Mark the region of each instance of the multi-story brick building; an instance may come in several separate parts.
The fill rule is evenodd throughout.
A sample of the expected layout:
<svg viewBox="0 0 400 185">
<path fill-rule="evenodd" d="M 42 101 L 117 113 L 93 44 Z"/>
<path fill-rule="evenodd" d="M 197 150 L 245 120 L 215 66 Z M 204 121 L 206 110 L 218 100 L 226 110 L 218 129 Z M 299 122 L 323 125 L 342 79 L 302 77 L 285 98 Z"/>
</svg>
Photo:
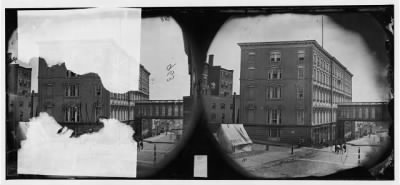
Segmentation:
<svg viewBox="0 0 400 185">
<path fill-rule="evenodd" d="M 234 106 L 239 103 L 237 98 L 234 104 L 234 98 L 239 96 L 233 96 L 232 92 L 233 84 L 233 70 L 229 70 L 221 67 L 222 66 L 214 66 L 214 55 L 209 55 L 208 62 L 204 64 L 201 82 L 200 85 L 201 91 L 201 95 L 202 103 L 205 109 L 209 125 L 212 131 L 216 131 L 220 123 L 233 123 L 236 121 L 233 116 L 234 112 L 238 109 Z"/>
<path fill-rule="evenodd" d="M 58 122 L 69 123 L 81 122 L 86 123 L 92 123 L 97 121 L 101 117 L 114 118 L 123 121 L 133 120 L 134 115 L 134 102 L 138 100 L 148 100 L 149 97 L 147 88 L 147 93 L 140 91 L 129 91 L 126 93 L 111 93 L 104 88 L 100 78 L 97 74 L 91 73 L 83 75 L 78 75 L 66 69 L 65 64 L 48 67 L 46 61 L 39 59 L 39 74 L 38 78 L 39 96 L 39 109 L 48 113 L 54 117 Z M 147 79 L 150 74 L 142 65 L 139 71 L 146 71 L 139 74 L 147 75 Z M 140 84 L 146 81 L 139 80 L 139 86 L 148 86 L 148 84 Z"/>
<path fill-rule="evenodd" d="M 213 55 L 209 55 L 209 61 L 206 65 L 205 69 L 208 69 L 207 84 L 209 88 L 209 95 L 224 97 L 228 96 L 232 96 L 233 80 L 233 70 L 229 70 L 221 67 L 222 66 L 214 66 L 213 61 Z"/>
<path fill-rule="evenodd" d="M 16 122 L 21 121 L 28 121 L 32 116 L 36 115 L 37 96 L 31 92 L 31 73 L 32 69 L 23 67 L 16 63 L 12 63 L 7 66 L 8 73 L 7 82 L 7 91 L 8 103 L 7 107 L 9 119 L 16 123 Z"/>
<path fill-rule="evenodd" d="M 336 132 L 339 126 L 335 123 L 337 103 L 352 101 L 352 75 L 337 59 L 332 56 L 315 41 L 306 41 L 268 42 L 242 43 L 237 44 L 241 47 L 240 98 L 240 121 L 245 127 L 250 136 L 254 139 L 274 142 L 293 143 L 316 144 L 334 142 L 337 137 Z"/>
</svg>

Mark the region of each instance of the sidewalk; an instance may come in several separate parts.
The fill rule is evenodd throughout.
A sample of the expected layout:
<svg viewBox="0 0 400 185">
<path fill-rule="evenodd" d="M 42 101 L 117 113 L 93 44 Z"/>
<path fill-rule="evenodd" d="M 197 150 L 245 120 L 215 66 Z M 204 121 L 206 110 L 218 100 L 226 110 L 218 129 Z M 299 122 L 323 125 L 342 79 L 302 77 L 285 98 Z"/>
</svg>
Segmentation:
<svg viewBox="0 0 400 185">
<path fill-rule="evenodd" d="M 171 132 L 167 132 L 167 136 L 165 133 L 160 133 L 162 134 L 158 135 L 144 139 L 144 141 L 157 142 L 175 142 L 176 138 L 176 137 L 175 133 Z"/>
<path fill-rule="evenodd" d="M 246 154 L 241 154 L 241 156 L 235 156 L 234 160 L 241 166 L 245 168 L 250 170 L 254 168 L 254 169 L 260 166 L 265 166 L 267 163 L 276 162 L 286 159 L 287 160 L 292 160 L 298 157 L 303 157 L 309 155 L 316 152 L 316 151 L 311 150 L 307 150 L 304 148 L 294 148 L 293 152 L 295 153 L 291 155 L 291 147 L 274 146 L 270 146 L 268 151 L 264 150 L 265 151 L 255 150 Z M 240 155 L 238 154 L 232 154 L 232 158 L 235 155 Z"/>
</svg>

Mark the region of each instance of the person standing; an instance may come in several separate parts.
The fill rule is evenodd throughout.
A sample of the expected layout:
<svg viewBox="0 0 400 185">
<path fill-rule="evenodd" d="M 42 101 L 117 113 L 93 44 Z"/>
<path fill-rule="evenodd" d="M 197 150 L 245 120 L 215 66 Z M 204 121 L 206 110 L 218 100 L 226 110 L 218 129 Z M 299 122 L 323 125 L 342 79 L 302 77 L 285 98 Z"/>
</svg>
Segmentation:
<svg viewBox="0 0 400 185">
<path fill-rule="evenodd" d="M 346 147 L 347 149 L 346 144 L 347 143 L 343 143 L 343 148 L 345 154 L 346 152 Z"/>
</svg>

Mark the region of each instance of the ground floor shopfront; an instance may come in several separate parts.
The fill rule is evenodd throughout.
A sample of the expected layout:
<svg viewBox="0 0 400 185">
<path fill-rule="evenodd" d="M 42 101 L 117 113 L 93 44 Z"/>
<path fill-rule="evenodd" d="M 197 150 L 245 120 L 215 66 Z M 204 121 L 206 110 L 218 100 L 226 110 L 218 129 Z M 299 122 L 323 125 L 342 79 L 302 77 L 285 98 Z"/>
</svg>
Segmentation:
<svg viewBox="0 0 400 185">
<path fill-rule="evenodd" d="M 353 128 L 354 122 L 334 122 L 325 124 L 309 126 L 303 125 L 266 125 L 248 124 L 244 124 L 245 129 L 252 140 L 275 143 L 278 144 L 292 144 L 309 146 L 316 145 L 328 145 L 336 143 L 341 143 L 353 137 Z"/>
</svg>

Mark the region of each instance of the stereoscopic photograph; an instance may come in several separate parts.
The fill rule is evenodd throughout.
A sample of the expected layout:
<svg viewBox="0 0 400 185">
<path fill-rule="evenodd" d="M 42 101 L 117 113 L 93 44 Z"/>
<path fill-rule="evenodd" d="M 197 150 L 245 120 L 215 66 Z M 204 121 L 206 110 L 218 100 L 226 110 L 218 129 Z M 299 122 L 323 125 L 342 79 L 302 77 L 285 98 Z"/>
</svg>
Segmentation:
<svg viewBox="0 0 400 185">
<path fill-rule="evenodd" d="M 214 7 L 143 7 L 101 8 L 82 7 L 70 8 L 5 8 L 5 41 L 4 45 L 5 97 L 4 105 L 5 181 L 39 180 L 85 180 L 104 179 L 125 180 L 150 179 L 173 180 L 256 180 L 327 180 L 394 180 L 394 94 L 394 4 L 363 6 L 296 6 Z"/>
</svg>

